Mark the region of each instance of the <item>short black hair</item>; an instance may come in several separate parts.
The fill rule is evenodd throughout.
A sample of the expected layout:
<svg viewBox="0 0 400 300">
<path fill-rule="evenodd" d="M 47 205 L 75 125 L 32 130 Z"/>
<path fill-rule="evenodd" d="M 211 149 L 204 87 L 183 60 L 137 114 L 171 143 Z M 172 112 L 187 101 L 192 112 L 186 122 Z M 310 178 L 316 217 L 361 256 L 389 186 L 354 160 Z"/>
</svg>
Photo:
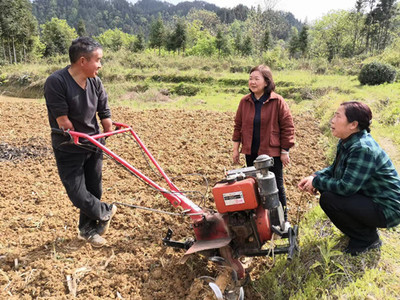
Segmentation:
<svg viewBox="0 0 400 300">
<path fill-rule="evenodd" d="M 343 106 L 345 110 L 345 114 L 348 121 L 349 122 L 357 121 L 358 123 L 358 128 L 360 131 L 365 129 L 368 133 L 369 132 L 371 131 L 370 127 L 372 120 L 372 113 L 370 109 L 366 104 L 356 101 L 347 101 L 349 102 L 344 102 L 340 105 Z"/>
<path fill-rule="evenodd" d="M 69 55 L 70 61 L 71 63 L 75 63 L 82 56 L 86 57 L 89 60 L 91 56 L 92 52 L 100 48 L 101 49 L 102 47 L 98 42 L 89 37 L 80 37 L 74 40 L 73 40 L 71 45 L 69 48 Z"/>
</svg>

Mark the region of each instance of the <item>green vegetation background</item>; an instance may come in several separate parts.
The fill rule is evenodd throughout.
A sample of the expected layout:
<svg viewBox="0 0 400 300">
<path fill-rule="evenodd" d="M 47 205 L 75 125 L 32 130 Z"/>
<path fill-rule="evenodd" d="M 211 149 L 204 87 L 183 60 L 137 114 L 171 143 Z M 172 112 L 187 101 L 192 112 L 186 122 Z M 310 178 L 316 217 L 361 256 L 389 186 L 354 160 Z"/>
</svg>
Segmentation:
<svg viewBox="0 0 400 300">
<path fill-rule="evenodd" d="M 138 110 L 159 108 L 222 111 L 235 111 L 241 97 L 247 93 L 248 72 L 252 66 L 263 63 L 272 68 L 278 92 L 288 101 L 294 114 L 310 114 L 320 121 L 319 128 L 324 135 L 320 142 L 326 152 L 327 164 L 332 161 L 337 141 L 330 135 L 329 120 L 340 103 L 349 100 L 362 101 L 370 105 L 374 114 L 372 134 L 389 154 L 399 170 L 400 164 L 400 85 L 399 81 L 375 86 L 361 86 L 357 77 L 363 65 L 375 61 L 387 63 L 398 69 L 400 65 L 400 4 L 393 0 L 354 0 L 354 9 L 333 11 L 310 24 L 302 24 L 290 13 L 279 12 L 267 7 L 247 8 L 243 4 L 231 9 L 223 9 L 199 1 L 183 3 L 175 6 L 153 0 L 138 1 L 134 6 L 123 0 L 95 0 L 89 1 L 67 0 L 0 1 L 0 93 L 10 96 L 36 98 L 43 102 L 43 85 L 48 75 L 68 64 L 67 51 L 72 39 L 84 35 L 94 36 L 105 48 L 104 66 L 100 74 L 110 98 L 111 105 L 124 105 Z M 272 268 L 267 267 L 260 279 L 251 284 L 264 299 L 400 299 L 400 271 L 399 228 L 381 231 L 384 244 L 381 252 L 374 251 L 354 258 L 340 253 L 347 239 L 333 227 L 319 207 L 313 206 L 300 224 L 300 254 L 290 263 L 283 257 L 276 257 Z"/>
<path fill-rule="evenodd" d="M 276 257 L 272 268 L 267 268 L 259 280 L 252 283 L 253 288 L 266 299 L 399 299 L 400 291 L 400 251 L 398 245 L 399 229 L 382 230 L 381 233 L 384 244 L 380 253 L 375 251 L 356 257 L 350 257 L 338 251 L 346 245 L 346 239 L 337 229 L 333 227 L 319 207 L 315 205 L 300 223 L 300 254 L 290 263 L 283 257 Z M 150 51 L 139 54 L 134 54 L 122 50 L 117 52 L 105 52 L 104 65 L 100 75 L 109 94 L 111 105 L 123 105 L 139 110 L 156 108 L 222 111 L 235 111 L 241 96 L 247 93 L 248 69 L 262 61 L 249 58 L 218 58 L 184 57 L 164 53 L 160 56 Z M 400 166 L 399 147 L 400 143 L 399 124 L 400 117 L 399 82 L 374 86 L 360 86 L 356 76 L 338 72 L 345 65 L 343 61 L 330 65 L 323 74 L 318 74 L 321 66 L 311 61 L 297 61 L 304 67 L 300 70 L 285 70 L 273 72 L 277 87 L 277 92 L 283 95 L 290 105 L 294 114 L 308 113 L 320 120 L 320 128 L 325 137 L 321 142 L 327 152 L 327 164 L 332 160 L 336 141 L 329 133 L 329 120 L 340 103 L 349 100 L 358 100 L 370 104 L 374 114 L 372 134 L 389 153 L 398 168 Z M 0 91 L 5 95 L 43 99 L 42 92 L 45 79 L 52 72 L 68 64 L 67 56 L 57 56 L 36 63 L 1 66 Z"/>
</svg>

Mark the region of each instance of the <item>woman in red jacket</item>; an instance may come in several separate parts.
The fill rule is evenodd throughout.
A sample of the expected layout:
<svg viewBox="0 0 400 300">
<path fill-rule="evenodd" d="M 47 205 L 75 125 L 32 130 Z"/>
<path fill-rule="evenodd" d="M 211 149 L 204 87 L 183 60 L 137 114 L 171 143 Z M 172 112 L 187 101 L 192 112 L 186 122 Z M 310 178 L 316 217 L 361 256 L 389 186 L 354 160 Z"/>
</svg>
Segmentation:
<svg viewBox="0 0 400 300">
<path fill-rule="evenodd" d="M 282 97 L 274 92 L 275 86 L 270 69 L 266 66 L 260 65 L 251 69 L 249 80 L 249 88 L 251 93 L 243 97 L 240 102 L 236 113 L 233 137 L 233 162 L 239 164 L 239 149 L 242 144 L 241 153 L 245 154 L 247 166 L 252 166 L 254 161 L 258 155 L 266 154 L 274 158 L 274 167 L 270 169 L 275 175 L 279 192 L 279 198 L 286 215 L 286 198 L 283 180 L 283 166 L 287 166 L 290 162 L 289 153 L 289 149 L 294 146 L 294 127 L 292 115 L 287 104 Z"/>
</svg>

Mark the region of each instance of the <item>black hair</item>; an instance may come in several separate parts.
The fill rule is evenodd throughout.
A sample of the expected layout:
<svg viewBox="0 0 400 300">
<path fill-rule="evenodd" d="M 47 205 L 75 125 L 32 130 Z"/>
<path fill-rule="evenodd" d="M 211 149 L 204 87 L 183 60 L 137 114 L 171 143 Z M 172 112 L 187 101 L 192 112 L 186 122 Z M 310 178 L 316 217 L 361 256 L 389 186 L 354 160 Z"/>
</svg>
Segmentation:
<svg viewBox="0 0 400 300">
<path fill-rule="evenodd" d="M 71 45 L 69 48 L 69 55 L 70 61 L 72 64 L 78 61 L 79 58 L 83 56 L 89 60 L 90 60 L 93 51 L 94 51 L 100 48 L 101 49 L 102 47 L 98 42 L 94 40 L 89 37 L 80 37 L 74 40 L 73 40 Z"/>
<path fill-rule="evenodd" d="M 357 121 L 358 123 L 358 128 L 360 131 L 365 129 L 367 132 L 371 132 L 370 127 L 372 120 L 372 113 L 369 107 L 365 104 L 360 102 L 354 101 L 348 101 L 350 102 L 345 102 L 341 104 L 344 108 L 345 110 L 345 114 L 348 121 L 349 122 Z"/>
</svg>

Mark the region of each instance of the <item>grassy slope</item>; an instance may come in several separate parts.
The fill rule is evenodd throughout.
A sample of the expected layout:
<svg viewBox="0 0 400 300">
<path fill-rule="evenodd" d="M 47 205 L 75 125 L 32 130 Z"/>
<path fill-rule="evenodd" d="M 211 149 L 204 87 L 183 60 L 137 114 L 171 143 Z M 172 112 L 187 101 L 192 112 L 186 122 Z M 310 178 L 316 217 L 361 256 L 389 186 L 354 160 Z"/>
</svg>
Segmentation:
<svg viewBox="0 0 400 300">
<path fill-rule="evenodd" d="M 320 208 L 316 206 L 300 224 L 300 238 L 301 254 L 289 264 L 283 257 L 277 257 L 273 268 L 252 285 L 267 299 L 349 299 L 397 299 L 400 294 L 400 251 L 397 246 L 400 235 L 398 230 L 382 230 L 383 245 L 381 253 L 373 252 L 355 258 L 344 255 L 339 251 L 345 246 L 346 240 L 341 233 L 330 225 Z M 240 97 L 247 91 L 246 82 L 248 75 L 242 72 L 236 73 L 229 72 L 233 68 L 246 70 L 258 62 L 239 59 L 234 61 L 196 58 L 156 57 L 150 54 L 134 55 L 122 53 L 106 56 L 105 66 L 100 75 L 105 83 L 112 105 L 125 105 L 138 109 L 165 108 L 203 109 L 208 110 L 235 111 Z M 278 92 L 288 100 L 294 113 L 308 112 L 321 119 L 320 128 L 326 135 L 326 145 L 328 161 L 332 159 L 333 151 L 336 140 L 330 136 L 327 124 L 334 111 L 342 101 L 357 99 L 368 103 L 374 112 L 373 135 L 390 154 L 396 166 L 400 167 L 400 130 L 398 124 L 400 120 L 400 100 L 396 97 L 399 93 L 400 83 L 370 87 L 360 86 L 355 76 L 323 75 L 316 75 L 306 71 L 282 71 L 274 73 Z M 66 57 L 58 57 L 38 64 L 0 67 L 0 92 L 10 95 L 41 98 L 44 79 L 53 71 L 67 64 Z M 188 91 L 195 91 L 195 95 L 184 95 Z M 163 80 L 156 80 L 161 74 Z"/>
<path fill-rule="evenodd" d="M 381 230 L 381 237 L 384 244 L 380 252 L 375 250 L 356 257 L 352 257 L 341 253 L 347 242 L 347 238 L 334 227 L 319 207 L 315 208 L 307 214 L 300 224 L 299 239 L 301 250 L 298 256 L 289 263 L 283 256 L 276 257 L 275 265 L 270 271 L 263 274 L 259 280 L 254 283 L 254 288 L 266 299 L 397 299 L 400 294 L 400 251 L 397 246 L 400 230 Z"/>
</svg>

